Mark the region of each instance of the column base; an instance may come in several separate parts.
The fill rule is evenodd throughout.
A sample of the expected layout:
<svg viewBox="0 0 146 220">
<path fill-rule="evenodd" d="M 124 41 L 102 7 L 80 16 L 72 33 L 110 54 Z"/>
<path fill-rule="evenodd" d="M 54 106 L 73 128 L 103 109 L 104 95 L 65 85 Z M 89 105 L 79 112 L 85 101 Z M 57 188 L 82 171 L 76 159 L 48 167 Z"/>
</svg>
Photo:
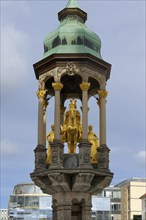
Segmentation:
<svg viewBox="0 0 146 220">
<path fill-rule="evenodd" d="M 97 149 L 98 155 L 98 170 L 101 171 L 106 172 L 110 172 L 109 167 L 109 154 L 110 150 L 107 146 L 106 144 L 104 144 L 100 145 Z"/>
<path fill-rule="evenodd" d="M 79 167 L 82 168 L 88 168 L 88 169 L 92 168 L 90 154 L 91 156 L 91 143 L 86 139 L 84 139 L 79 145 Z"/>
<path fill-rule="evenodd" d="M 54 139 L 54 140 L 51 144 L 50 142 L 51 152 L 51 163 L 49 167 L 49 169 L 52 169 L 63 168 L 63 153 L 64 153 L 63 151 L 64 147 L 63 143 L 59 140 L 58 139 Z"/>
<path fill-rule="evenodd" d="M 33 171 L 38 171 L 46 169 L 46 147 L 45 149 L 44 145 L 37 145 L 37 146 L 34 151 L 35 155 L 35 170 Z"/>
</svg>

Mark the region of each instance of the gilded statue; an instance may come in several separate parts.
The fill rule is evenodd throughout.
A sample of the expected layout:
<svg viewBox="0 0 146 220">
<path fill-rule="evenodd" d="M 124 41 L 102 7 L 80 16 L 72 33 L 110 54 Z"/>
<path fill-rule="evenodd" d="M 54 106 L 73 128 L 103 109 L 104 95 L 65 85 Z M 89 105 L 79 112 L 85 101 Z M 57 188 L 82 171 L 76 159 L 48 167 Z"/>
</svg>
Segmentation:
<svg viewBox="0 0 146 220">
<path fill-rule="evenodd" d="M 97 153 L 97 149 L 99 146 L 99 140 L 96 134 L 96 133 L 93 132 L 93 126 L 91 125 L 89 125 L 88 130 L 89 128 L 88 135 L 88 139 L 91 144 L 92 144 L 91 147 L 91 163 L 97 163 L 97 157 L 98 157 Z"/>
<path fill-rule="evenodd" d="M 62 142 L 67 142 L 68 144 L 68 153 L 76 153 L 76 147 L 77 143 L 81 141 L 82 135 L 81 119 L 80 112 L 75 108 L 77 108 L 76 104 L 76 100 L 72 99 L 70 101 L 70 107 L 68 111 L 65 114 L 64 122 L 62 128 Z"/>
<path fill-rule="evenodd" d="M 54 139 L 54 124 L 52 124 L 51 127 L 52 131 L 51 129 L 51 133 L 50 131 L 47 136 L 48 146 L 47 156 L 46 163 L 47 165 L 51 164 L 51 150 L 50 143 L 52 143 Z"/>
</svg>

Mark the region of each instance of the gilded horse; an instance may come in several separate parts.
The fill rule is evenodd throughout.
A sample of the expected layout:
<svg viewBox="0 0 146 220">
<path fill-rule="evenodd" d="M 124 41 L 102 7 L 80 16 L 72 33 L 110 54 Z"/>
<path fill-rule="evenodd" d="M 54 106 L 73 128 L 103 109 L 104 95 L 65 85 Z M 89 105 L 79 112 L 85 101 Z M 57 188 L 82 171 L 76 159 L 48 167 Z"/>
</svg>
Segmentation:
<svg viewBox="0 0 146 220">
<path fill-rule="evenodd" d="M 67 142 L 68 144 L 68 153 L 76 153 L 76 147 L 77 143 L 81 141 L 81 134 L 82 130 L 80 120 L 80 114 L 78 110 L 76 108 L 76 100 L 72 99 L 71 101 L 70 99 L 70 108 L 65 114 L 65 118 L 62 131 L 62 138 L 63 142 Z"/>
</svg>

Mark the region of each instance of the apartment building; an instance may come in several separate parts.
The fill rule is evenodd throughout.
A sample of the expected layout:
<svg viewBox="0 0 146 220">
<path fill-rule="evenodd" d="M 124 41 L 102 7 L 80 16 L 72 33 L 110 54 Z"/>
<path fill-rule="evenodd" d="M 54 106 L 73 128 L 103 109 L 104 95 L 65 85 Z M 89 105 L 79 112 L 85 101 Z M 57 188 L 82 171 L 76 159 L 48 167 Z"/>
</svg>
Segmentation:
<svg viewBox="0 0 146 220">
<path fill-rule="evenodd" d="M 117 186 L 121 188 L 121 219 L 124 220 L 141 220 L 142 218 L 142 206 L 140 196 L 144 194 L 146 191 L 146 179 L 144 178 L 134 178 L 123 181 L 115 186 Z"/>
</svg>

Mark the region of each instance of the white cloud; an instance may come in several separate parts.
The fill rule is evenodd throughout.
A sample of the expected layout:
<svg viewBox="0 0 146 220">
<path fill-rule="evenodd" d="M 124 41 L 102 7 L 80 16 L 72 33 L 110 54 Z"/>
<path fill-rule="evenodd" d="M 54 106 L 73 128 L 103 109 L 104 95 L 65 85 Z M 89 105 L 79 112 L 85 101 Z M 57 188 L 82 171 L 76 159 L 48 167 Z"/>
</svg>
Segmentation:
<svg viewBox="0 0 146 220">
<path fill-rule="evenodd" d="M 135 155 L 135 158 L 139 160 L 140 162 L 145 163 L 146 163 L 146 151 L 144 150 L 140 151 Z"/>
<path fill-rule="evenodd" d="M 25 79 L 27 75 L 27 57 L 26 52 L 28 44 L 28 38 L 26 34 L 19 30 L 12 24 L 2 24 L 1 29 L 1 80 L 1 84 L 3 93 L 8 93 L 6 92 L 10 91 L 15 88 L 18 88 Z"/>
<path fill-rule="evenodd" d="M 19 153 L 19 148 L 17 144 L 12 142 L 11 141 L 7 139 L 3 139 L 2 141 L 1 139 L 1 149 L 0 147 L 1 155 L 5 156 L 3 155 L 14 155 L 12 154 L 16 155 L 14 154 Z"/>
</svg>

